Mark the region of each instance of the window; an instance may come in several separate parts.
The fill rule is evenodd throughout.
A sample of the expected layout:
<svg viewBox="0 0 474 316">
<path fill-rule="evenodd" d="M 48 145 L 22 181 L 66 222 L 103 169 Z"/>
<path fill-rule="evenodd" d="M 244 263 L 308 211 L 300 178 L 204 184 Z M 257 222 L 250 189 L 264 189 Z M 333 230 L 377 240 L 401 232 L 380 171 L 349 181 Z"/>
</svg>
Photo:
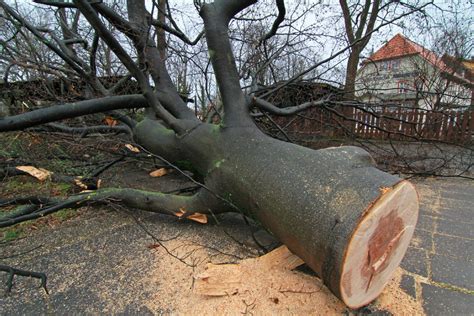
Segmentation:
<svg viewBox="0 0 474 316">
<path fill-rule="evenodd" d="M 379 66 L 380 71 L 386 71 L 390 68 L 388 68 L 389 64 L 388 61 L 382 61 Z"/>
<path fill-rule="evenodd" d="M 398 84 L 398 93 L 407 93 L 411 91 L 412 89 L 412 85 L 407 81 L 399 81 Z"/>
<path fill-rule="evenodd" d="M 397 60 L 392 60 L 391 63 L 391 69 L 394 70 L 398 70 L 400 67 L 400 61 L 399 59 Z"/>
<path fill-rule="evenodd" d="M 400 67 L 400 60 L 398 59 L 396 60 L 389 60 L 380 62 L 378 66 L 380 71 L 385 71 L 398 70 Z"/>
</svg>

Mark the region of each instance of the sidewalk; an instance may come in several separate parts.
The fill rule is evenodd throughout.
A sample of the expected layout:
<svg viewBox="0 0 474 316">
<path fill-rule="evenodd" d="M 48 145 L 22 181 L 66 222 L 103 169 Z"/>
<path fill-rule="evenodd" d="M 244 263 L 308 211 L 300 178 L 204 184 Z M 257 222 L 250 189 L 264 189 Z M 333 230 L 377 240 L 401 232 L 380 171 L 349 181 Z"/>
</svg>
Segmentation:
<svg viewBox="0 0 474 316">
<path fill-rule="evenodd" d="M 402 287 L 415 298 L 422 301 L 425 312 L 429 315 L 474 315 L 474 181 L 455 178 L 447 178 L 443 179 L 426 179 L 417 183 L 417 187 L 420 197 L 420 215 L 417 227 L 409 249 L 402 263 L 402 267 L 409 272 L 402 278 Z"/>
</svg>

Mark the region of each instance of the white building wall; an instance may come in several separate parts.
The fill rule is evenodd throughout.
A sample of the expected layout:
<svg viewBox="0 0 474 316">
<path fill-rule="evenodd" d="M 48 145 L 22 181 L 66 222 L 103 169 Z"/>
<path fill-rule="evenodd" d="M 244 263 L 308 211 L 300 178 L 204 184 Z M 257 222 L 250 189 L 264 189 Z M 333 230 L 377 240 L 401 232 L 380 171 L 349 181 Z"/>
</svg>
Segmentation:
<svg viewBox="0 0 474 316">
<path fill-rule="evenodd" d="M 374 62 L 368 62 L 359 69 L 356 81 L 356 97 L 365 102 L 388 102 L 405 104 L 413 106 L 416 99 L 418 108 L 432 109 L 435 106 L 448 104 L 452 107 L 469 106 L 471 102 L 471 89 L 452 81 L 447 81 L 441 74 L 440 68 L 435 66 L 417 54 L 394 59 Z M 441 97 L 440 103 L 436 101 Z"/>
</svg>

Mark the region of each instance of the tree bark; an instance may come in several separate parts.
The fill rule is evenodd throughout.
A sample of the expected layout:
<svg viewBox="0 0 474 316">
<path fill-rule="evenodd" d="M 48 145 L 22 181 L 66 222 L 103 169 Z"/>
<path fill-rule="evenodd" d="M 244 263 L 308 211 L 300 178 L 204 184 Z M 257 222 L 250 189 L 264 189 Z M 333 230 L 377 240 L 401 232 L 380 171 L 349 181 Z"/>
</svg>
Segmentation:
<svg viewBox="0 0 474 316">
<path fill-rule="evenodd" d="M 344 95 L 347 100 L 354 100 L 355 96 L 355 86 L 359 60 L 360 52 L 359 47 L 352 47 L 347 64 L 346 73 L 346 77 L 344 89 Z"/>
</svg>

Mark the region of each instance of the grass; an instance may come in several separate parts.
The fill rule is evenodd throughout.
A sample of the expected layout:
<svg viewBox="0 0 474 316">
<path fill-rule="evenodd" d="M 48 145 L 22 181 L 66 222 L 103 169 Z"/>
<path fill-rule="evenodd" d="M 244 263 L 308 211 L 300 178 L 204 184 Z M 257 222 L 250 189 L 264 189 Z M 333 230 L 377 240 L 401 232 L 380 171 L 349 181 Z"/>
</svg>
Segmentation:
<svg viewBox="0 0 474 316">
<path fill-rule="evenodd" d="M 77 215 L 77 211 L 74 209 L 64 209 L 49 215 L 36 220 L 33 220 L 21 223 L 13 227 L 1 228 L 0 231 L 0 242 L 6 242 L 14 240 L 22 237 L 28 233 L 29 231 L 41 229 L 46 226 L 52 227 L 60 224 L 65 221 L 69 220 Z"/>
<path fill-rule="evenodd" d="M 0 133 L 0 162 L 2 166 L 32 165 L 39 168 L 43 168 L 60 175 L 77 176 L 86 176 L 94 171 L 101 164 L 93 164 L 111 159 L 111 153 L 106 150 L 97 150 L 112 145 L 118 148 L 122 146 L 120 142 L 114 143 L 108 142 L 104 143 L 104 139 L 87 139 L 76 142 L 69 136 L 62 136 L 46 134 L 39 134 L 20 132 Z M 79 189 L 72 183 L 59 183 L 48 180 L 41 182 L 33 177 L 25 175 L 0 179 L 0 198 L 5 199 L 23 196 L 39 196 L 64 198 Z M 0 241 L 9 241 L 24 237 L 34 230 L 41 229 L 47 226 L 53 227 L 76 216 L 78 212 L 73 209 L 64 209 L 50 215 L 34 220 L 21 223 L 14 226 L 0 229 Z M 19 209 L 13 207 L 4 207 L 0 209 L 0 218 L 5 214 Z"/>
<path fill-rule="evenodd" d="M 9 241 L 14 240 L 20 237 L 21 235 L 21 231 L 15 228 L 9 228 L 11 229 L 7 229 L 3 232 L 3 236 L 2 241 Z"/>
<path fill-rule="evenodd" d="M 2 197 L 11 198 L 18 196 L 34 195 L 43 196 L 67 196 L 72 188 L 72 184 L 64 183 L 55 183 L 48 181 L 40 182 L 29 176 L 19 176 L 6 179 L 1 183 L 1 191 Z M 43 218 L 37 220 L 24 222 L 14 226 L 0 229 L 0 241 L 11 241 L 22 237 L 29 231 L 39 229 L 46 225 L 52 226 L 58 224 L 75 216 L 75 210 L 69 209 L 64 209 Z M 16 208 L 12 207 L 5 209 L 6 208 L 0 210 L 0 218 L 3 212 L 4 213 L 13 211 Z"/>
<path fill-rule="evenodd" d="M 72 184 L 66 183 L 55 183 L 48 181 L 40 182 L 33 178 L 25 175 L 26 176 L 19 176 L 11 178 L 5 180 L 1 183 L 2 187 L 2 196 L 6 197 L 23 196 L 29 193 L 32 195 L 43 195 L 62 196 L 66 195 L 70 192 L 72 188 Z"/>
<path fill-rule="evenodd" d="M 59 220 L 61 222 L 69 219 L 75 216 L 76 214 L 76 210 L 72 209 L 64 209 L 52 214 L 52 218 Z"/>
</svg>

